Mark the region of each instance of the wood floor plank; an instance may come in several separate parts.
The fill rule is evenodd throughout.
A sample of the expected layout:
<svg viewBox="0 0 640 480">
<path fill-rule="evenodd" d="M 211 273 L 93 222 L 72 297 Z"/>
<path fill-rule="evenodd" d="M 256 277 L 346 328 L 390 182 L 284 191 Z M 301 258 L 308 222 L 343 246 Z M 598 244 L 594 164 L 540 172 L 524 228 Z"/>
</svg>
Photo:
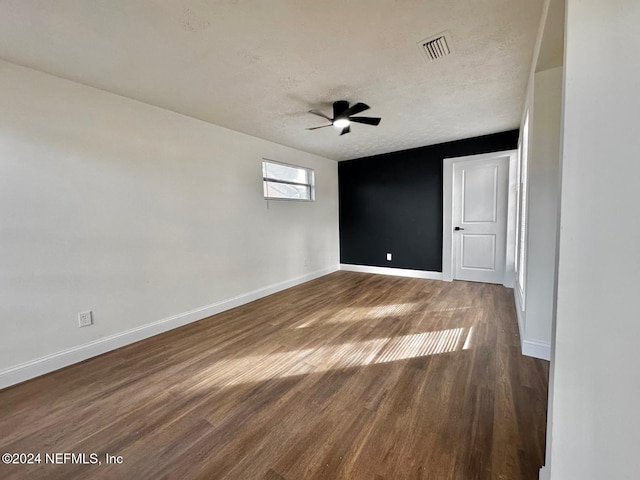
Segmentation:
<svg viewBox="0 0 640 480">
<path fill-rule="evenodd" d="M 512 291 L 501 286 L 466 282 L 444 282 L 348 272 L 338 272 L 33 380 L 0 392 L 0 452 L 63 453 L 97 453 L 102 465 L 67 464 L 0 465 L 0 479 L 82 479 L 91 478 L 271 480 L 329 479 L 534 480 L 544 459 L 548 363 L 521 355 Z M 105 453 L 123 456 L 123 464 L 105 464 Z"/>
</svg>

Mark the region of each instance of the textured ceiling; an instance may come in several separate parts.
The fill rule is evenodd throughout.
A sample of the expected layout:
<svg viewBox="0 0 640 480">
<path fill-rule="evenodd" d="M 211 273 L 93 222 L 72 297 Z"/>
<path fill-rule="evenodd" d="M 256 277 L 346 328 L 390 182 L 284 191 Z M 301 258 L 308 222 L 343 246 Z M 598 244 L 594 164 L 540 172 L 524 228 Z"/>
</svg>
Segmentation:
<svg viewBox="0 0 640 480">
<path fill-rule="evenodd" d="M 0 58 L 217 124 L 241 132 L 337 160 L 366 156 L 506 130 L 518 127 L 543 0 L 98 0 L 1 0 L 0 5 Z M 365 115 L 382 116 L 380 127 L 353 125 L 351 133 L 340 137 L 333 127 L 309 132 L 304 128 L 323 124 L 322 119 L 305 112 L 314 107 L 329 113 L 332 101 L 340 99 L 364 102 L 372 107 Z M 416 42 L 448 29 L 454 44 L 454 54 L 429 64 L 421 54 Z"/>
</svg>

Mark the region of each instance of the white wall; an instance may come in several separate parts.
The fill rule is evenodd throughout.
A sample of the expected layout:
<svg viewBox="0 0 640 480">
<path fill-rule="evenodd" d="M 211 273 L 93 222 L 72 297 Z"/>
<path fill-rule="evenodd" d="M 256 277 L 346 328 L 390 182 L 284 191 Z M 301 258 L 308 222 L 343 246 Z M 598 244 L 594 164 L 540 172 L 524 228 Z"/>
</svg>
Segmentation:
<svg viewBox="0 0 640 480">
<path fill-rule="evenodd" d="M 0 386 L 41 371 L 13 367 L 108 337 L 253 292 L 246 300 L 339 267 L 337 169 L 336 162 L 219 127 L 175 113 L 0 61 L 0 317 L 3 326 L 0 341 Z M 315 168 L 317 185 L 316 202 L 265 202 L 262 196 L 261 157 Z M 77 327 L 77 312 L 92 309 L 96 325 L 83 329 Z M 169 321 L 165 328 L 221 310 L 221 305 Z M 73 361 L 98 350 L 94 348 L 74 353 Z M 137 338 L 125 336 L 119 343 Z"/>
<path fill-rule="evenodd" d="M 525 113 L 529 111 L 528 150 L 527 224 L 526 233 L 524 303 L 519 295 L 519 284 L 514 292 L 523 354 L 547 360 L 551 359 L 552 328 L 554 316 L 555 282 L 557 255 L 557 237 L 560 195 L 560 138 L 562 111 L 563 45 L 556 45 L 563 37 L 564 0 L 545 0 L 531 71 L 521 125 L 521 138 L 524 134 Z"/>
<path fill-rule="evenodd" d="M 516 290 L 515 295 L 523 353 L 535 357 L 549 360 L 551 352 L 551 335 L 552 331 L 557 243 L 557 227 L 559 207 L 560 137 L 562 94 L 562 67 L 535 73 L 529 87 L 528 101 L 524 109 L 529 111 L 528 173 L 528 189 L 525 267 L 524 307 Z M 520 128 L 524 136 L 524 125 Z"/>
<path fill-rule="evenodd" d="M 550 421 L 551 455 L 547 460 L 552 480 L 637 479 L 640 471 L 640 412 L 638 407 L 640 396 L 640 318 L 638 307 L 640 260 L 640 125 L 638 119 L 640 108 L 640 29 L 640 3 L 626 0 L 568 0 L 567 5 L 560 246 L 553 393 L 553 417 Z"/>
<path fill-rule="evenodd" d="M 559 208 L 559 168 L 562 91 L 562 67 L 535 73 L 529 156 L 529 204 L 528 219 L 529 225 L 527 242 L 528 248 L 526 277 L 526 313 L 525 339 L 530 342 L 539 342 L 550 347 L 552 326 L 556 257 L 556 233 Z"/>
</svg>

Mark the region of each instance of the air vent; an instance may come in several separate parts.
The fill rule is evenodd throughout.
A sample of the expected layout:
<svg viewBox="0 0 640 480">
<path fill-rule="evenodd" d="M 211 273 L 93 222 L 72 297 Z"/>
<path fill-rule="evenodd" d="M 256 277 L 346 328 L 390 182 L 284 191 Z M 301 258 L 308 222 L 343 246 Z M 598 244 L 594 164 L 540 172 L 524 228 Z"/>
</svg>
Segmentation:
<svg viewBox="0 0 640 480">
<path fill-rule="evenodd" d="M 451 54 L 453 50 L 451 39 L 449 32 L 445 31 L 433 36 L 419 42 L 418 45 L 428 61 L 434 61 Z"/>
</svg>

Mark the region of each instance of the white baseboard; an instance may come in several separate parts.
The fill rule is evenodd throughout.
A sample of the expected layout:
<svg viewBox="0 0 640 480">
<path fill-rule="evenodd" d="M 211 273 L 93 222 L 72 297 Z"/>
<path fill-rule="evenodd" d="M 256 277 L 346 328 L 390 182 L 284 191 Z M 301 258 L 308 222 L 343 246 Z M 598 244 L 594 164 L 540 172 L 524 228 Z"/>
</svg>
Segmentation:
<svg viewBox="0 0 640 480">
<path fill-rule="evenodd" d="M 546 466 L 544 466 L 540 469 L 539 474 L 539 480 L 550 480 L 550 469 Z"/>
<path fill-rule="evenodd" d="M 544 342 L 537 340 L 523 340 L 521 346 L 523 355 L 524 355 L 544 360 L 550 361 L 551 355 L 551 346 L 549 342 Z"/>
<path fill-rule="evenodd" d="M 8 387 L 113 350 L 211 316 L 306 282 L 334 272 L 340 269 L 336 266 L 314 272 L 289 280 L 275 284 L 225 300 L 169 317 L 122 332 L 29 361 L 0 371 L 0 389 Z"/>
<path fill-rule="evenodd" d="M 515 309 L 517 318 L 522 354 L 528 356 L 549 361 L 551 357 L 551 347 L 550 342 L 546 342 L 538 340 L 529 340 L 525 339 L 525 328 L 523 315 L 524 313 L 521 307 L 521 298 L 516 286 L 514 290 Z"/>
<path fill-rule="evenodd" d="M 442 272 L 425 271 L 395 268 L 381 267 L 346 264 L 340 264 L 340 270 L 350 271 L 355 272 L 368 273 L 417 278 L 437 280 L 443 280 Z"/>
<path fill-rule="evenodd" d="M 507 288 L 515 288 L 515 271 L 506 271 L 505 274 L 503 286 Z"/>
</svg>

